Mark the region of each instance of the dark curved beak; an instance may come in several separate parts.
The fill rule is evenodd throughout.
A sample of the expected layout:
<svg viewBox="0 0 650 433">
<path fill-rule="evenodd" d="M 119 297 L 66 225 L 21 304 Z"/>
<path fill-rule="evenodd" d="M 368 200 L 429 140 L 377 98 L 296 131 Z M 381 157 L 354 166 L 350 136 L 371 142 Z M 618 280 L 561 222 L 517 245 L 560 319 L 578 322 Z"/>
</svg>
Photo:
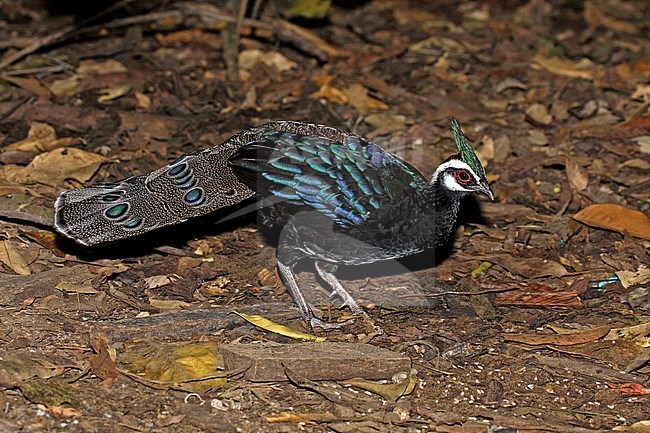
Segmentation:
<svg viewBox="0 0 650 433">
<path fill-rule="evenodd" d="M 495 198 L 487 182 L 488 181 L 484 181 L 479 184 L 479 189 L 478 187 L 477 192 L 484 194 L 489 197 L 493 202 Z"/>
</svg>

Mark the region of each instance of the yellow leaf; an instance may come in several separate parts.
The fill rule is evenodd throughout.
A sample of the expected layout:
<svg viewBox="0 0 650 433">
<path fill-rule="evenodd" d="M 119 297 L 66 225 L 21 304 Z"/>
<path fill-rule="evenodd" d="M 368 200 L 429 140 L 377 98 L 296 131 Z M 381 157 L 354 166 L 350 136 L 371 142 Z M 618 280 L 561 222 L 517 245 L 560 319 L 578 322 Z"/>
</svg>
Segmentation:
<svg viewBox="0 0 650 433">
<path fill-rule="evenodd" d="M 250 315 L 233 311 L 234 314 L 236 314 L 252 324 L 261 328 L 277 334 L 300 340 L 322 342 L 327 339 L 324 337 L 320 337 L 293 330 L 283 325 L 278 324 L 260 315 Z"/>
<path fill-rule="evenodd" d="M 154 388 L 170 388 L 196 392 L 200 392 L 213 388 L 223 388 L 228 384 L 225 377 L 215 377 L 223 374 L 223 361 L 216 343 L 195 341 L 171 343 L 146 342 L 141 340 L 126 342 L 124 351 L 118 354 L 118 360 L 121 367 L 141 379 L 144 384 L 148 383 Z"/>
<path fill-rule="evenodd" d="M 331 6 L 331 0 L 279 0 L 274 3 L 280 10 L 283 15 L 289 18 L 299 17 L 313 19 L 321 19 L 326 16 Z"/>
</svg>

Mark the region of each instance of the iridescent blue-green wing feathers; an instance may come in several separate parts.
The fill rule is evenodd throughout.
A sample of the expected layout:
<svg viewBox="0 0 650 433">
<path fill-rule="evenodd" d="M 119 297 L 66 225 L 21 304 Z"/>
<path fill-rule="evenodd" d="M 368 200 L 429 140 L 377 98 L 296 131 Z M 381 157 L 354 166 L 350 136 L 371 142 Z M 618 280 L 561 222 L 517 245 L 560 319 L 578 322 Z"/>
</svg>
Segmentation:
<svg viewBox="0 0 650 433">
<path fill-rule="evenodd" d="M 419 171 L 380 147 L 353 135 L 346 135 L 342 141 L 334 141 L 324 137 L 297 134 L 280 131 L 267 131 L 262 136 L 262 140 L 245 145 L 230 158 L 229 163 L 237 177 L 260 195 L 271 195 L 293 206 L 306 206 L 322 213 L 342 227 L 361 225 L 372 212 L 411 189 L 425 185 L 426 181 Z"/>
</svg>

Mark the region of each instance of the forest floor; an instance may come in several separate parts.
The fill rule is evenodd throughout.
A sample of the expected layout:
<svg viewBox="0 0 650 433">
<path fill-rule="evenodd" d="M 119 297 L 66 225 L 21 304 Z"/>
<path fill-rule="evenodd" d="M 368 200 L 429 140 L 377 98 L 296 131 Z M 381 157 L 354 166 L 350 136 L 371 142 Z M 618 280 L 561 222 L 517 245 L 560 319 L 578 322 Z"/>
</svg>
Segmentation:
<svg viewBox="0 0 650 433">
<path fill-rule="evenodd" d="M 376 0 L 322 6 L 322 19 L 304 2 L 232 2 L 218 7 L 208 2 L 146 1 L 97 2 L 97 9 L 74 10 L 76 3 L 24 0 L 0 4 L 0 432 L 286 432 L 299 430 L 322 432 L 572 432 L 598 430 L 650 431 L 650 110 L 650 4 L 644 1 L 410 1 Z M 314 331 L 328 342 L 303 342 L 254 325 L 230 311 L 263 316 L 306 333 L 292 301 L 275 274 L 275 242 L 259 231 L 254 213 L 220 223 L 210 217 L 104 247 L 83 248 L 53 232 L 53 202 L 62 190 L 147 173 L 186 153 L 217 145 L 238 131 L 263 122 L 282 119 L 317 122 L 360 134 L 409 161 L 428 177 L 455 150 L 448 119 L 457 118 L 484 163 L 496 201 L 470 197 L 463 203 L 458 229 L 448 247 L 399 262 L 339 270 L 338 275 L 384 331 L 382 335 L 361 320 L 332 332 Z M 330 321 L 348 312 L 333 305 L 308 266 L 299 275 L 302 288 Z M 288 350 L 283 369 L 272 350 Z"/>
</svg>

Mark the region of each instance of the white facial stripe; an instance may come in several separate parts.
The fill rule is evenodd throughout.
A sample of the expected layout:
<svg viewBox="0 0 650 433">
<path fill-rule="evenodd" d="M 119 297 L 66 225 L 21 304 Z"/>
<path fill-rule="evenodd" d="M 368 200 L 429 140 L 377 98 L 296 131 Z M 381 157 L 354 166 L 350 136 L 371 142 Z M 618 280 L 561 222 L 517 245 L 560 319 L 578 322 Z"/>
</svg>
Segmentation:
<svg viewBox="0 0 650 433">
<path fill-rule="evenodd" d="M 437 180 L 439 175 L 445 170 L 449 168 L 464 169 L 470 173 L 474 178 L 477 183 L 480 183 L 480 180 L 471 167 L 467 164 L 459 160 L 453 159 L 442 164 L 437 168 L 432 177 L 433 181 Z M 461 189 L 464 191 L 469 191 L 466 189 Z M 443 181 L 446 182 L 446 179 Z M 457 186 L 460 187 L 460 185 Z"/>
<path fill-rule="evenodd" d="M 443 181 L 445 186 L 448 190 L 457 191 L 472 192 L 472 190 L 467 189 L 461 186 L 455 179 L 452 174 L 448 173 L 444 175 L 444 179 Z"/>
</svg>

